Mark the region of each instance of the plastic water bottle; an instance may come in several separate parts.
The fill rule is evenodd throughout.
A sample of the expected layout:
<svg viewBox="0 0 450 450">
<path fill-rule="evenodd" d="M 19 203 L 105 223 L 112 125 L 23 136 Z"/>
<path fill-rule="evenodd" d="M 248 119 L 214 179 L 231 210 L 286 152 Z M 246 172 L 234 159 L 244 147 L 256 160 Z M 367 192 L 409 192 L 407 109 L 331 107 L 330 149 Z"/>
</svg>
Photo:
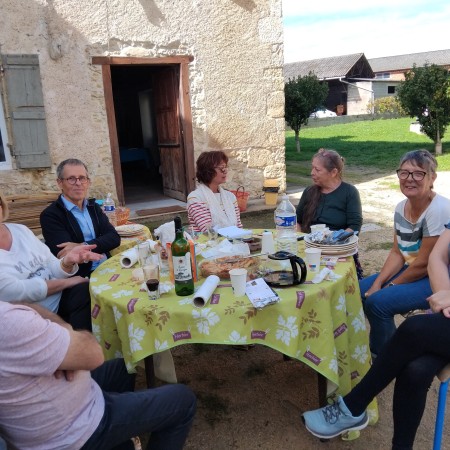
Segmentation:
<svg viewBox="0 0 450 450">
<path fill-rule="evenodd" d="M 115 206 L 114 200 L 112 198 L 111 193 L 108 193 L 106 198 L 103 203 L 103 210 L 112 225 L 115 227 L 117 226 L 117 222 Z"/>
<path fill-rule="evenodd" d="M 297 222 L 296 217 L 296 212 L 295 208 L 289 200 L 288 195 L 284 194 L 280 203 L 275 212 L 276 239 L 277 243 L 277 251 L 286 251 L 297 255 L 297 246 L 296 226 Z"/>
</svg>

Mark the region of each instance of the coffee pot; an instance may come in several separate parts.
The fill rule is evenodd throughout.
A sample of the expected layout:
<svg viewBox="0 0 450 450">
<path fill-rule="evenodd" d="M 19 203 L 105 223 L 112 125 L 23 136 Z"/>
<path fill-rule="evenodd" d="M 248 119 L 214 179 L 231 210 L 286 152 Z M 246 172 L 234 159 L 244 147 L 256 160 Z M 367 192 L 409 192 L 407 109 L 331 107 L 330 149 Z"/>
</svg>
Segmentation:
<svg viewBox="0 0 450 450">
<path fill-rule="evenodd" d="M 283 261 L 288 260 L 290 263 L 290 271 L 288 265 L 284 264 L 281 265 L 281 270 L 271 270 L 264 278 L 267 284 L 274 287 L 281 287 L 297 285 L 302 283 L 305 281 L 307 274 L 307 270 L 306 265 L 303 259 L 287 251 L 279 251 L 275 253 L 268 255 L 268 258 L 275 261 Z"/>
</svg>

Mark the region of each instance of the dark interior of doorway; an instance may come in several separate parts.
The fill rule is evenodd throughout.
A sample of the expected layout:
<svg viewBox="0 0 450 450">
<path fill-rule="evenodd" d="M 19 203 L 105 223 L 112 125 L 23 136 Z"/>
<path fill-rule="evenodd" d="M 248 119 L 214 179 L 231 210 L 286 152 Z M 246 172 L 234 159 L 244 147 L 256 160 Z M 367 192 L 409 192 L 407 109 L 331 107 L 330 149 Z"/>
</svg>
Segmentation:
<svg viewBox="0 0 450 450">
<path fill-rule="evenodd" d="M 153 91 L 154 87 L 153 74 L 160 69 L 156 66 L 111 66 L 111 72 L 116 124 L 119 146 L 125 202 L 127 206 L 139 203 L 145 203 L 166 198 L 163 193 L 162 180 L 160 169 L 159 153 L 153 101 Z"/>
</svg>

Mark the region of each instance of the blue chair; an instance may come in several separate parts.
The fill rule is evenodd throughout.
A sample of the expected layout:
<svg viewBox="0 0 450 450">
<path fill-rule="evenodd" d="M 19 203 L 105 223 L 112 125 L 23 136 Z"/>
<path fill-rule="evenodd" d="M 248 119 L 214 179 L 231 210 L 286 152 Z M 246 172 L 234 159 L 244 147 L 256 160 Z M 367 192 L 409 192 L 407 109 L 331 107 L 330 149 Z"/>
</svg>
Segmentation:
<svg viewBox="0 0 450 450">
<path fill-rule="evenodd" d="M 443 430 L 445 417 L 446 401 L 448 385 L 450 380 L 450 364 L 446 365 L 437 376 L 441 383 L 439 390 L 438 402 L 436 418 L 434 439 L 433 446 L 433 450 L 440 450 L 442 441 Z"/>
</svg>

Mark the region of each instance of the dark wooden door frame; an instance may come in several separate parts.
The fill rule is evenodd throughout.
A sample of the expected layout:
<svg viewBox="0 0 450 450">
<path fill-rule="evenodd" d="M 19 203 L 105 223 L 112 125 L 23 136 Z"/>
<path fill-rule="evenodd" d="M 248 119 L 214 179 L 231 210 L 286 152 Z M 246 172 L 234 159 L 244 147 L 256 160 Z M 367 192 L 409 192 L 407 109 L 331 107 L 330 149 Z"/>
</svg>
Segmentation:
<svg viewBox="0 0 450 450">
<path fill-rule="evenodd" d="M 188 64 L 193 61 L 193 56 L 180 56 L 153 58 L 137 57 L 104 57 L 98 56 L 92 58 L 92 64 L 102 66 L 102 75 L 104 90 L 106 112 L 108 125 L 113 167 L 118 199 L 121 205 L 125 204 L 119 148 L 112 89 L 111 68 L 112 65 L 154 66 L 173 65 L 179 65 L 179 72 L 180 76 L 179 85 L 179 102 L 181 138 L 183 142 L 186 172 L 186 191 L 188 193 L 195 189 L 194 147 L 193 142 L 192 116 L 189 92 L 189 75 Z"/>
</svg>

